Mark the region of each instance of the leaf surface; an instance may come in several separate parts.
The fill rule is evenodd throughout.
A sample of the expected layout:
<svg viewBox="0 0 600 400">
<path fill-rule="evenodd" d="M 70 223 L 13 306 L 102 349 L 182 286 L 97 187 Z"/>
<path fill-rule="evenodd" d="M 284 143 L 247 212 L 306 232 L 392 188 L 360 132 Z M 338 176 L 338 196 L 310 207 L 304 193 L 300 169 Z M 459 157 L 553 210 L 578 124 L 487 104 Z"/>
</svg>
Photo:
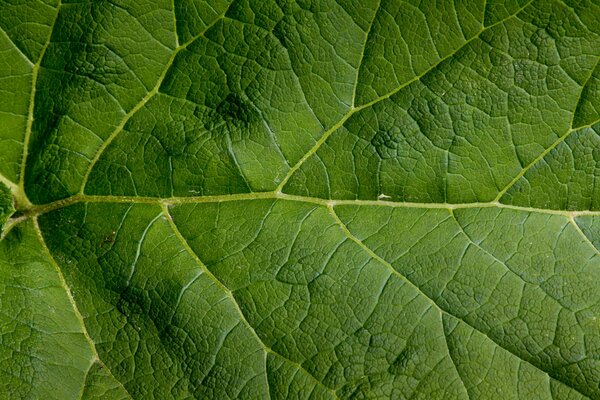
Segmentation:
<svg viewBox="0 0 600 400">
<path fill-rule="evenodd" d="M 61 399 L 351 399 L 600 399 L 600 192 L 595 181 L 600 178 L 600 7 L 594 1 L 503 1 L 440 2 L 327 0 L 313 1 L 215 0 L 63 1 L 0 2 L 0 227 L 0 398 Z"/>
</svg>

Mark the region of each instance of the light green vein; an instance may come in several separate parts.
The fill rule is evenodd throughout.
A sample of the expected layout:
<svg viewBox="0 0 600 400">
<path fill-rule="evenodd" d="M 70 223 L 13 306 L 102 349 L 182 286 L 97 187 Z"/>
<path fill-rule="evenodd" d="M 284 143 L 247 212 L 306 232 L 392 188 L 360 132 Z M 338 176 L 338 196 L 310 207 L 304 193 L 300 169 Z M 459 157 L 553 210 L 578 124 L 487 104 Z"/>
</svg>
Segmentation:
<svg viewBox="0 0 600 400">
<path fill-rule="evenodd" d="M 171 4 L 173 17 L 173 24 L 175 39 L 176 46 L 179 47 L 180 45 L 178 32 L 177 25 L 176 5 L 177 0 L 172 0 Z"/>
<path fill-rule="evenodd" d="M 380 9 L 381 5 L 381 0 L 378 0 L 377 6 L 373 15 L 373 18 L 365 34 L 365 38 L 362 51 L 360 60 L 356 70 L 356 74 L 351 103 L 352 107 L 355 107 L 355 101 L 359 82 L 360 72 L 362 66 L 364 61 L 364 57 L 366 49 L 370 34 Z"/>
<path fill-rule="evenodd" d="M 449 343 L 448 338 L 451 332 L 448 332 L 445 327 L 443 321 L 443 317 L 441 317 L 440 320 L 441 327 L 443 334 L 444 339 L 449 358 L 457 375 L 462 387 L 464 388 L 468 400 L 471 400 L 471 396 L 468 389 L 466 384 L 458 368 L 457 363 L 452 356 Z"/>
<path fill-rule="evenodd" d="M 0 26 L 0 32 L 1 32 L 5 35 L 7 39 L 14 47 L 24 60 L 26 60 L 28 64 L 32 66 L 34 65 L 32 61 L 30 60 L 10 37 L 4 29 Z"/>
<path fill-rule="evenodd" d="M 341 205 L 370 206 L 400 208 L 443 209 L 447 210 L 466 209 L 497 208 L 524 212 L 557 215 L 567 218 L 572 218 L 580 216 L 590 216 L 595 215 L 600 216 L 600 210 L 579 210 L 575 211 L 544 209 L 530 207 L 510 205 L 497 202 L 451 203 L 430 203 L 398 202 L 378 200 L 334 200 L 303 196 L 293 195 L 277 192 L 252 192 L 248 193 L 215 196 L 181 197 L 162 198 L 150 197 L 124 196 L 78 195 L 43 205 L 37 205 L 23 211 L 16 222 L 75 204 L 88 202 L 93 203 L 140 203 L 164 205 L 171 205 L 197 203 L 213 203 L 237 201 L 250 201 L 264 199 L 277 199 L 285 201 L 290 201 L 310 203 L 327 207 Z"/>
<path fill-rule="evenodd" d="M 600 62 L 600 56 L 599 56 L 594 67 L 591 69 L 590 73 L 582 85 L 578 95 L 577 99 L 570 123 L 570 129 L 560 137 L 550 146 L 546 149 L 537 157 L 517 174 L 498 194 L 495 199 L 495 201 L 499 201 L 509 189 L 515 185 L 526 173 L 529 170 L 540 161 L 549 153 L 561 143 L 565 141 L 573 132 L 587 128 L 592 126 L 600 121 L 600 119 L 596 120 L 589 124 L 578 127 L 573 127 L 575 116 L 584 91 L 586 86 L 592 77 L 594 71 Z"/>
<path fill-rule="evenodd" d="M 571 130 L 575 129 L 579 129 L 581 127 L 574 127 L 574 121 L 582 99 L 583 94 L 588 84 L 591 80 L 593 76 L 594 72 L 600 63 L 600 56 L 596 59 L 596 63 L 593 68 L 592 67 L 588 76 L 582 85 L 577 100 L 575 104 L 575 108 L 572 115 L 570 126 Z"/>
<path fill-rule="evenodd" d="M 0 182 L 4 184 L 6 186 L 14 193 L 18 191 L 18 184 L 15 183 L 10 180 L 4 176 L 0 174 Z"/>
</svg>

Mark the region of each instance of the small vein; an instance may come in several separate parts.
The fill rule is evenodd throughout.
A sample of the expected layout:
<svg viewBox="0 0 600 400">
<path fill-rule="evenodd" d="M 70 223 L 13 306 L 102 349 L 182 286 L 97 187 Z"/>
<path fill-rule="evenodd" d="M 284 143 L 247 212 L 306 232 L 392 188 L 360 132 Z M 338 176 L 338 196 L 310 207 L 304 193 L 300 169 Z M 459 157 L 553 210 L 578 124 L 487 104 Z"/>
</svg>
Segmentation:
<svg viewBox="0 0 600 400">
<path fill-rule="evenodd" d="M 83 400 L 85 393 L 86 385 L 84 384 L 88 381 L 87 380 L 89 373 L 93 366 L 95 362 L 94 360 L 91 360 L 89 367 L 86 370 L 84 374 L 83 380 L 83 384 L 81 387 L 81 389 L 79 397 L 80 400 Z"/>
<path fill-rule="evenodd" d="M 597 248 L 586 234 L 584 233 L 575 220 L 574 216 L 570 215 L 568 219 L 578 233 L 590 247 L 594 250 L 596 254 L 600 256 L 600 249 Z"/>
<path fill-rule="evenodd" d="M 577 127 L 573 126 L 578 107 L 587 84 L 592 77 L 595 70 L 598 66 L 600 62 L 600 56 L 598 56 L 595 66 L 591 70 L 589 75 L 583 83 L 575 104 L 575 108 L 573 112 L 570 124 L 570 128 L 551 145 L 546 149 L 537 157 L 517 174 L 498 194 L 495 199 L 495 201 L 499 201 L 510 188 L 514 186 L 519 179 L 525 175 L 525 173 L 540 161 L 551 151 L 568 138 L 573 132 L 581 130 L 587 127 L 590 127 L 600 120 L 596 120 L 589 124 Z"/>
<path fill-rule="evenodd" d="M 448 341 L 448 336 L 450 332 L 447 332 L 442 320 L 440 318 L 440 322 L 442 326 L 442 330 L 446 347 L 448 354 L 448 356 L 459 379 L 464 389 L 468 399 L 470 400 L 471 398 L 469 391 L 461 374 L 458 368 L 457 363 L 452 356 L 452 355 Z"/>
<path fill-rule="evenodd" d="M 509 189 L 513 187 L 528 171 L 542 160 L 554 149 L 561 143 L 563 142 L 574 132 L 580 131 L 584 129 L 589 128 L 600 121 L 600 118 L 584 126 L 569 129 L 567 132 L 560 137 L 551 145 L 547 148 L 525 167 L 501 190 L 493 201 L 500 202 L 503 197 Z"/>
<path fill-rule="evenodd" d="M 152 226 L 163 214 L 159 213 L 155 218 L 150 221 L 142 233 L 137 245 L 136 252 L 134 259 L 130 268 L 130 272 L 127 281 L 126 286 L 129 286 L 131 280 L 135 272 L 135 270 L 141 254 L 141 249 L 146 237 L 148 232 Z"/>
<path fill-rule="evenodd" d="M 373 14 L 373 18 L 365 34 L 365 38 L 362 51 L 360 60 L 358 65 L 356 69 L 356 75 L 351 104 L 353 108 L 356 106 L 355 101 L 357 91 L 359 82 L 360 70 L 362 66 L 364 59 L 366 49 L 370 34 L 380 9 L 381 5 L 381 0 L 379 0 Z"/>
<path fill-rule="evenodd" d="M 0 32 L 4 33 L 7 39 L 14 47 L 24 60 L 26 60 L 29 65 L 32 66 L 34 65 L 33 61 L 28 58 L 23 52 L 20 48 L 11 38 L 5 30 L 0 25 Z"/>
<path fill-rule="evenodd" d="M 575 108 L 573 112 L 571 121 L 570 125 L 571 129 L 574 129 L 574 121 L 582 99 L 583 94 L 588 84 L 591 80 L 596 69 L 600 64 L 600 57 L 599 55 L 593 68 L 592 67 L 590 73 L 586 79 L 583 83 L 575 104 Z"/>
<path fill-rule="evenodd" d="M 176 4 L 176 0 L 172 0 L 171 4 L 172 8 L 174 29 L 175 41 L 176 47 L 179 47 L 179 42 L 180 44 L 177 26 L 177 21 Z"/>
<path fill-rule="evenodd" d="M 548 291 L 538 284 L 533 283 L 525 279 L 516 271 L 509 267 L 505 261 L 503 261 L 497 257 L 491 252 L 486 249 L 479 244 L 475 242 L 471 236 L 467 233 L 462 225 L 458 220 L 451 209 L 450 212 L 451 216 L 462 235 L 467 239 L 468 243 L 494 260 L 494 262 L 498 263 L 504 267 L 506 271 L 510 272 L 525 284 L 533 285 L 538 288 L 550 299 L 557 303 L 561 307 L 574 313 L 576 312 L 570 308 L 566 305 L 561 302 L 561 298 L 548 292 Z"/>
<path fill-rule="evenodd" d="M 252 192 L 252 187 L 245 174 L 243 169 L 238 161 L 235 153 L 233 148 L 233 144 L 229 133 L 226 133 L 225 135 L 228 153 L 229 153 L 231 160 L 234 164 L 239 173 L 239 175 L 243 180 L 248 190 Z"/>
<path fill-rule="evenodd" d="M 482 20 L 481 20 L 483 28 L 484 26 L 485 28 L 485 18 L 487 10 L 487 6 L 488 6 L 487 0 L 484 0 L 482 16 Z"/>
</svg>

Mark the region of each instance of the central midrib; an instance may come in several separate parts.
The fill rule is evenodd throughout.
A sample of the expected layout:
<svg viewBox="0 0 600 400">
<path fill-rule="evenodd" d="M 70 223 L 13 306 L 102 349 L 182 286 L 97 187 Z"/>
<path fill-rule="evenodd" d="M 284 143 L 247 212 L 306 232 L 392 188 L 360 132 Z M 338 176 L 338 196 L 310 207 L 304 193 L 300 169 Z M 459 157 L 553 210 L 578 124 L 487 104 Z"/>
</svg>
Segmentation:
<svg viewBox="0 0 600 400">
<path fill-rule="evenodd" d="M 166 198 L 129 196 L 95 195 L 80 194 L 46 204 L 35 205 L 30 208 L 22 210 L 17 218 L 23 219 L 43 214 L 79 203 L 141 203 L 171 206 L 179 204 L 202 203 L 212 203 L 238 201 L 248 201 L 264 199 L 269 199 L 310 203 L 326 207 L 344 205 L 373 206 L 403 208 L 420 208 L 454 210 L 461 209 L 494 208 L 515 210 L 525 212 L 558 215 L 568 218 L 573 218 L 586 215 L 600 215 L 600 210 L 557 210 L 505 204 L 496 201 L 463 203 L 434 203 L 398 202 L 386 200 L 340 199 L 330 199 L 288 194 L 275 191 L 255 192 L 209 196 L 172 197 Z"/>
</svg>

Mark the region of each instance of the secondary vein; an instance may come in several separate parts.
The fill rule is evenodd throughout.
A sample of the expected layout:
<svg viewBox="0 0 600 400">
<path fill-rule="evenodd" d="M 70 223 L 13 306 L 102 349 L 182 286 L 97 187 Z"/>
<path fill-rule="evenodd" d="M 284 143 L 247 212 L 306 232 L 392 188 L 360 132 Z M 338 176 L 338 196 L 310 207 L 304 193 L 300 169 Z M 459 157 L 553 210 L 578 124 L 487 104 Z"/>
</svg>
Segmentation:
<svg viewBox="0 0 600 400">
<path fill-rule="evenodd" d="M 403 83 L 391 91 L 369 102 L 356 107 L 352 106 L 346 114 L 341 119 L 325 132 L 315 144 L 289 171 L 277 187 L 276 191 L 281 192 L 286 184 L 293 175 L 304 163 L 307 159 L 311 157 L 332 134 L 336 131 L 354 114 L 366 108 L 373 106 L 378 103 L 389 98 L 404 88 L 421 79 L 431 71 L 436 68 L 445 61 L 455 56 L 460 50 L 464 48 L 473 41 L 479 38 L 481 34 L 517 15 L 529 5 L 534 0 L 531 0 L 514 13 L 499 21 L 484 28 L 478 33 L 468 40 L 451 53 L 441 58 L 434 64 L 420 74 Z"/>
<path fill-rule="evenodd" d="M 463 318 L 450 312 L 441 306 L 432 298 L 424 292 L 408 278 L 399 272 L 386 260 L 377 254 L 357 237 L 353 234 L 335 212 L 334 208 L 330 206 L 328 209 L 332 217 L 347 237 L 358 245 L 372 258 L 388 268 L 393 275 L 407 283 L 436 308 L 442 313 L 457 319 L 463 322 L 489 339 L 499 347 L 505 350 L 523 362 L 529 364 L 534 368 L 544 373 L 553 379 L 564 384 L 583 395 L 578 389 L 571 386 L 570 384 L 550 375 L 550 373 L 542 368 L 523 358 L 511 350 L 504 347 L 485 332 Z"/>
<path fill-rule="evenodd" d="M 241 310 L 230 289 L 221 282 L 206 266 L 191 247 L 185 238 L 181 233 L 173 220 L 166 204 L 162 204 L 162 208 L 163 212 L 169 223 L 173 232 L 182 244 L 185 249 L 198 265 L 201 270 L 211 278 L 215 283 L 227 296 L 239 315 L 242 322 L 251 332 L 266 353 L 271 353 L 280 357 L 291 363 L 304 372 L 317 384 L 325 389 L 334 399 L 338 399 L 335 391 L 322 383 L 312 374 L 308 371 L 299 363 L 290 359 L 283 355 L 275 351 L 264 342 L 246 318 Z"/>
<path fill-rule="evenodd" d="M 67 283 L 61 268 L 54 259 L 44 240 L 37 218 L 33 218 L 34 229 L 38 237 L 40 244 L 50 263 L 54 268 L 58 274 L 61 285 L 65 291 L 74 313 L 81 327 L 83 334 L 91 349 L 93 357 L 91 361 L 90 369 L 94 362 L 97 362 L 104 366 L 108 372 L 130 397 L 130 398 L 134 399 L 121 382 L 116 378 L 112 372 L 100 358 L 96 348 L 95 343 L 91 338 L 88 332 L 82 315 L 80 312 L 71 292 L 70 288 Z M 83 383 L 85 386 L 85 381 Z"/>
<path fill-rule="evenodd" d="M 94 167 L 106 149 L 115 139 L 124 128 L 127 122 L 142 108 L 157 94 L 167 74 L 174 62 L 178 54 L 201 37 L 220 20 L 224 17 L 224 13 L 216 18 L 214 21 L 198 34 L 176 48 L 172 53 L 155 85 L 129 112 L 123 117 L 121 121 L 97 150 L 88 167 L 83 177 L 79 193 L 83 194 L 90 175 Z"/>
<path fill-rule="evenodd" d="M 27 206 L 31 204 L 26 195 L 24 188 L 25 173 L 29 148 L 29 144 L 31 137 L 34 119 L 35 97 L 38 77 L 41 66 L 41 64 L 52 37 L 62 2 L 59 0 L 56 9 L 56 13 L 54 17 L 48 37 L 40 52 L 38 59 L 32 68 L 32 81 L 29 105 L 24 139 L 23 144 L 23 151 L 18 186 L 24 202 Z"/>
</svg>

